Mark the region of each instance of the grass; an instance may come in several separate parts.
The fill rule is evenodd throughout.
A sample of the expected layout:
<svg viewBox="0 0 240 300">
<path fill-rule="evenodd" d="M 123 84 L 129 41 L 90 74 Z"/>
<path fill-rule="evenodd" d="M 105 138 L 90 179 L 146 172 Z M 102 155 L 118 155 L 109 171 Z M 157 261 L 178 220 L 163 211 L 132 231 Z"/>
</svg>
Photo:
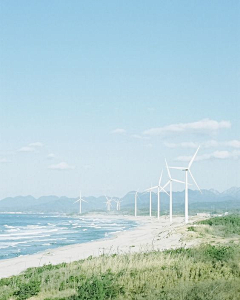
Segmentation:
<svg viewBox="0 0 240 300">
<path fill-rule="evenodd" d="M 198 224 L 202 224 L 211 226 L 214 230 L 214 234 L 226 237 L 229 237 L 235 235 L 240 235 L 240 215 L 238 214 L 234 214 L 236 215 L 233 215 L 217 217 L 205 220 L 198 222 Z"/>
<path fill-rule="evenodd" d="M 103 300 L 108 299 L 127 300 L 133 299 L 140 300 L 144 299 L 157 300 L 240 300 L 240 243 L 237 244 L 223 244 L 217 245 L 203 244 L 195 248 L 170 250 L 162 252 L 155 251 L 151 252 L 109 256 L 105 255 L 95 258 L 91 258 L 68 264 L 64 263 L 55 266 L 49 265 L 37 268 L 31 268 L 20 275 L 0 280 L 0 300 L 22 300 L 26 299 L 37 300 Z M 210 219 L 208 224 L 202 223 L 189 227 L 191 232 L 201 225 L 210 227 L 218 232 L 218 226 L 222 227 L 219 232 L 237 235 L 238 217 L 228 216 L 221 220 Z"/>
</svg>

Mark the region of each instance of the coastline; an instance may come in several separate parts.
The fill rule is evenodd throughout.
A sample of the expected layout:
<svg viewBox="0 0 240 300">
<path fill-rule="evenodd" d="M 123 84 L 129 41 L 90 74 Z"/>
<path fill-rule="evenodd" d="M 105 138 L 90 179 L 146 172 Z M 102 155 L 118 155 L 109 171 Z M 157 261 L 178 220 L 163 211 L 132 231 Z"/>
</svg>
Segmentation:
<svg viewBox="0 0 240 300">
<path fill-rule="evenodd" d="M 169 222 L 169 218 L 165 216 L 160 217 L 160 219 L 146 217 L 118 216 L 109 216 L 92 214 L 85 217 L 92 217 L 116 219 L 126 219 L 138 222 L 139 225 L 128 230 L 116 233 L 110 237 L 80 244 L 71 245 L 47 250 L 43 252 L 30 255 L 26 255 L 0 261 L 0 278 L 4 278 L 19 274 L 28 268 L 33 267 L 38 267 L 49 264 L 57 265 L 64 262 L 69 263 L 90 257 L 91 256 L 99 256 L 103 254 L 111 255 L 112 254 L 121 254 L 137 252 L 144 252 L 156 250 L 161 251 L 168 249 L 172 249 L 180 247 L 186 247 L 194 246 L 198 242 L 193 240 L 186 242 L 182 242 L 183 233 L 187 226 L 184 222 L 184 217 L 174 216 L 172 225 Z M 195 216 L 190 218 L 190 223 L 204 218 L 203 217 Z"/>
</svg>

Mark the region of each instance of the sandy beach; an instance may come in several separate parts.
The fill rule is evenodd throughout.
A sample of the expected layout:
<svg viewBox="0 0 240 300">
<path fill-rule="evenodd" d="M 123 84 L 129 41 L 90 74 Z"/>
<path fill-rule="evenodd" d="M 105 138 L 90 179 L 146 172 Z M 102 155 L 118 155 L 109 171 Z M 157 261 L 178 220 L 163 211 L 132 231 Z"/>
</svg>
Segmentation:
<svg viewBox="0 0 240 300">
<path fill-rule="evenodd" d="M 49 250 L 32 255 L 27 255 L 0 261 L 0 278 L 3 278 L 18 274 L 30 267 L 37 267 L 49 264 L 58 264 L 64 262 L 68 263 L 82 259 L 86 259 L 90 256 L 98 256 L 104 254 L 119 254 L 143 251 L 162 250 L 188 246 L 186 247 L 192 246 L 198 242 L 193 240 L 188 242 L 182 240 L 185 231 L 187 226 L 184 222 L 184 217 L 173 217 L 173 222 L 170 226 L 169 217 L 163 216 L 158 221 L 156 218 L 140 217 L 135 218 L 127 216 L 117 217 L 119 218 L 125 218 L 139 222 L 139 227 L 116 234 L 111 238 L 107 239 L 103 239 L 91 242 L 63 247 Z M 190 219 L 190 223 L 204 217 L 195 216 Z M 115 216 L 108 216 L 114 220 Z"/>
</svg>

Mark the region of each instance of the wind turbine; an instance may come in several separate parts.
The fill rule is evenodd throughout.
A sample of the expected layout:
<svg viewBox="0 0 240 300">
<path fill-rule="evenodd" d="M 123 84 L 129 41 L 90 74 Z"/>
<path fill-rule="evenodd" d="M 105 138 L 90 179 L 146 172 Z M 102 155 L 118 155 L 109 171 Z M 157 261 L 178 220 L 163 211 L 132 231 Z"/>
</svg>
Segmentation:
<svg viewBox="0 0 240 300">
<path fill-rule="evenodd" d="M 114 201 L 116 202 L 117 206 L 117 211 L 120 211 L 121 202 L 123 202 L 119 199 L 115 200 Z"/>
<path fill-rule="evenodd" d="M 79 202 L 79 214 L 82 214 L 82 202 L 86 202 L 87 204 L 87 201 L 83 199 L 82 200 L 81 192 L 80 190 L 80 198 L 73 203 L 75 203 Z"/>
<path fill-rule="evenodd" d="M 106 196 L 105 196 L 107 201 L 105 202 L 107 207 L 107 211 L 110 211 L 111 207 L 111 205 L 112 199 L 111 199 Z"/>
<path fill-rule="evenodd" d="M 169 183 L 170 191 L 170 204 L 169 202 L 170 207 L 169 212 L 170 210 L 170 223 L 172 223 L 172 184 L 173 182 L 182 183 L 184 184 L 184 182 L 179 180 L 175 179 L 172 178 L 171 175 L 166 159 L 165 158 L 167 172 L 168 172 L 169 181 L 165 184 L 164 189 Z"/>
<path fill-rule="evenodd" d="M 149 192 L 149 197 L 150 195 L 149 200 L 149 216 L 151 219 L 152 215 L 152 190 L 153 190 L 157 187 L 152 187 L 152 183 L 151 185 L 151 188 L 150 188 L 146 190 L 145 191 L 145 192 Z"/>
<path fill-rule="evenodd" d="M 135 194 L 135 217 L 137 217 L 137 198 L 139 198 L 138 195 L 138 191 L 136 191 Z"/>
<path fill-rule="evenodd" d="M 127 194 L 132 194 L 130 195 L 134 194 L 134 204 L 135 208 L 134 209 L 134 214 L 136 218 L 137 216 L 137 199 L 140 199 L 138 195 L 138 191 L 134 192 L 136 191 L 132 191 Z"/>
<path fill-rule="evenodd" d="M 160 216 L 160 192 L 163 191 L 168 195 L 169 195 L 166 191 L 164 187 L 161 186 L 161 182 L 163 173 L 163 171 L 162 169 L 161 175 L 159 179 L 159 181 L 158 185 L 150 188 L 144 191 L 149 191 L 150 193 L 150 203 L 152 199 L 151 198 L 151 194 L 152 190 L 156 189 L 157 187 L 158 192 L 157 190 L 158 198 L 158 207 L 157 216 L 159 220 Z"/>
<path fill-rule="evenodd" d="M 185 171 L 185 223 L 188 223 L 188 172 L 192 178 L 192 179 L 200 192 L 202 193 L 197 183 L 192 174 L 190 169 L 195 158 L 199 150 L 200 146 L 199 146 L 189 163 L 187 167 L 169 167 L 172 169 L 176 169 L 180 170 Z"/>
<path fill-rule="evenodd" d="M 149 190 L 149 197 L 150 195 L 149 200 L 149 216 L 151 219 L 152 215 L 152 185 L 151 183 L 151 188 Z"/>
</svg>

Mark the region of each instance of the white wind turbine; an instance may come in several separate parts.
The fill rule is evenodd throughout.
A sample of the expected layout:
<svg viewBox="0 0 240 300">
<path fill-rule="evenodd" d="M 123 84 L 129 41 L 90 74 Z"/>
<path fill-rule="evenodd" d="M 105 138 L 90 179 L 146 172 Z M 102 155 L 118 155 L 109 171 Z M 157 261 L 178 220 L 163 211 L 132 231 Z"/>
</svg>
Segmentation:
<svg viewBox="0 0 240 300">
<path fill-rule="evenodd" d="M 157 187 L 158 192 L 157 190 L 158 198 L 158 207 L 157 216 L 159 220 L 160 216 L 160 192 L 163 191 L 168 195 L 169 195 L 166 191 L 164 187 L 161 186 L 161 182 L 163 173 L 163 171 L 162 169 L 161 175 L 159 179 L 159 184 L 156 186 L 150 188 L 144 191 L 148 191 L 150 192 L 150 203 L 152 199 L 151 198 L 152 198 L 151 195 L 152 190 L 156 189 Z"/>
<path fill-rule="evenodd" d="M 112 204 L 111 205 L 112 199 L 107 197 L 108 196 L 105 196 L 107 201 L 104 203 L 106 203 L 107 211 L 110 211 Z"/>
<path fill-rule="evenodd" d="M 152 215 L 152 188 L 153 190 L 152 185 L 151 183 L 151 188 L 145 191 L 149 191 L 149 196 L 150 194 L 149 201 L 149 216 L 151 219 Z"/>
<path fill-rule="evenodd" d="M 180 170 L 185 171 L 185 223 L 188 223 L 188 172 L 192 178 L 192 179 L 200 192 L 202 193 L 197 183 L 192 174 L 190 169 L 193 162 L 197 154 L 200 147 L 201 146 L 199 146 L 189 163 L 187 167 L 169 167 L 172 169 L 176 169 Z"/>
<path fill-rule="evenodd" d="M 169 202 L 170 209 L 169 207 L 170 215 L 170 223 L 172 223 L 172 184 L 173 182 L 182 183 L 184 184 L 184 182 L 179 180 L 175 179 L 172 178 L 170 172 L 166 159 L 165 159 L 167 171 L 168 173 L 169 181 L 165 184 L 164 189 L 169 183 L 170 193 L 170 204 Z"/>
<path fill-rule="evenodd" d="M 122 200 L 118 199 L 116 201 L 115 199 L 117 211 L 120 211 L 121 205 Z"/>
<path fill-rule="evenodd" d="M 150 188 L 144 191 L 149 192 L 149 216 L 151 219 L 152 215 L 152 192 L 156 187 L 157 189 L 157 186 L 153 187 L 152 188 L 152 184 L 151 183 L 151 188 Z"/>
<path fill-rule="evenodd" d="M 135 217 L 137 217 L 137 199 L 139 198 L 138 195 L 138 191 L 136 191 L 135 194 Z"/>
<path fill-rule="evenodd" d="M 137 217 L 137 200 L 140 199 L 138 195 L 138 191 L 135 192 L 133 191 L 128 194 L 134 194 L 134 207 L 135 205 L 134 212 L 134 216 Z"/>
<path fill-rule="evenodd" d="M 75 203 L 79 202 L 79 214 L 82 214 L 82 202 L 86 202 L 87 204 L 87 201 L 83 199 L 82 200 L 81 192 L 80 190 L 80 198 L 73 203 Z"/>
</svg>

